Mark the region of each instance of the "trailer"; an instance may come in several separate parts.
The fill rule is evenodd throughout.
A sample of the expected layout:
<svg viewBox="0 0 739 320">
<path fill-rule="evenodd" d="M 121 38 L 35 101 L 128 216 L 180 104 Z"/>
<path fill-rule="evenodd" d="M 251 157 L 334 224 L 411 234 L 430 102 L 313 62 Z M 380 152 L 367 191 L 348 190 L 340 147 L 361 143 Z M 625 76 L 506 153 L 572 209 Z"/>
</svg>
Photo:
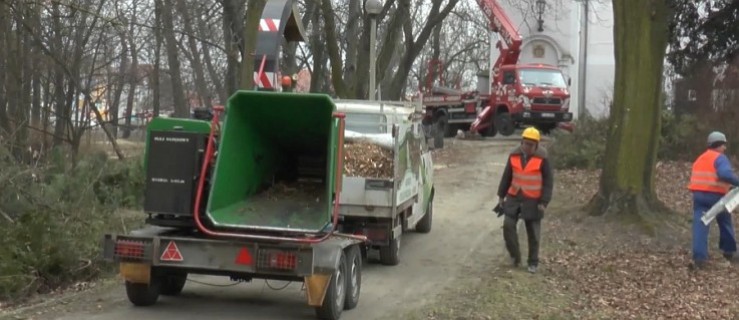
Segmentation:
<svg viewBox="0 0 739 320">
<path fill-rule="evenodd" d="M 149 306 L 156 303 L 160 295 L 177 295 L 183 290 L 188 274 L 226 276 L 234 280 L 271 279 L 305 282 L 307 303 L 320 319 L 339 319 L 343 311 L 353 309 L 359 302 L 362 266 L 362 250 L 367 242 L 366 236 L 341 232 L 338 206 L 343 188 L 343 146 L 345 119 L 329 96 L 322 94 L 303 94 L 260 91 L 238 91 L 229 100 L 225 108 L 216 108 L 211 120 L 155 118 L 148 127 L 145 161 L 147 179 L 144 205 L 147 227 L 124 234 L 105 234 L 103 244 L 104 259 L 118 264 L 130 302 L 137 306 Z"/>
<path fill-rule="evenodd" d="M 380 262 L 386 265 L 396 265 L 401 261 L 399 256 L 402 234 L 413 229 L 418 232 L 425 233 L 431 232 L 434 194 L 433 171 L 433 160 L 427 144 L 428 134 L 423 130 L 422 121 L 423 115 L 421 103 L 378 101 L 350 100 L 335 100 L 338 110 L 346 116 L 346 154 L 351 158 L 351 143 L 365 142 L 374 145 L 375 150 L 383 149 L 381 155 L 387 158 L 391 168 L 379 168 L 362 172 L 353 172 L 346 170 L 342 179 L 343 187 L 339 202 L 339 209 L 342 222 L 340 228 L 345 233 L 367 236 L 368 241 L 364 247 L 364 255 L 368 249 L 379 249 Z"/>
</svg>

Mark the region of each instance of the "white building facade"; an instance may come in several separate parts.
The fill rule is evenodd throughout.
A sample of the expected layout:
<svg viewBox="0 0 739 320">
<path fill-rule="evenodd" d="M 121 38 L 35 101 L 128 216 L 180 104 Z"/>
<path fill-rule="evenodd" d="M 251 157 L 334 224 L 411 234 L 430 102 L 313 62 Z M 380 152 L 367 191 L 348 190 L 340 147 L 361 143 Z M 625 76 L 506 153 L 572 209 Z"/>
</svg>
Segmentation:
<svg viewBox="0 0 739 320">
<path fill-rule="evenodd" d="M 570 109 L 577 119 L 585 109 L 590 115 L 599 118 L 608 115 L 615 77 L 615 63 L 613 33 L 613 18 L 611 0 L 546 0 L 546 8 L 542 14 L 543 30 L 539 31 L 539 16 L 536 9 L 535 0 L 498 0 L 517 29 L 523 40 L 519 63 L 544 63 L 558 66 L 571 81 L 570 94 L 571 92 Z M 492 58 L 496 59 L 499 53 L 493 46 Z M 497 34 L 493 34 L 491 43 L 494 45 L 498 40 Z M 587 26 L 583 19 L 587 6 Z"/>
</svg>

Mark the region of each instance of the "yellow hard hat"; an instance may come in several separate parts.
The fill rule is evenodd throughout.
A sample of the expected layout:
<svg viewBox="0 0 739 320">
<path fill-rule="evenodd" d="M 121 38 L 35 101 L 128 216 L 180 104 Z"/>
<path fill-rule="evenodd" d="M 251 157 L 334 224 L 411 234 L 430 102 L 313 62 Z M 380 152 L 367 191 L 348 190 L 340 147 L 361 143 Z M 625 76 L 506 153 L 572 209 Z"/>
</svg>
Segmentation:
<svg viewBox="0 0 739 320">
<path fill-rule="evenodd" d="M 532 127 L 528 127 L 523 131 L 522 138 L 533 140 L 539 142 L 540 140 L 540 133 L 536 128 Z"/>
</svg>

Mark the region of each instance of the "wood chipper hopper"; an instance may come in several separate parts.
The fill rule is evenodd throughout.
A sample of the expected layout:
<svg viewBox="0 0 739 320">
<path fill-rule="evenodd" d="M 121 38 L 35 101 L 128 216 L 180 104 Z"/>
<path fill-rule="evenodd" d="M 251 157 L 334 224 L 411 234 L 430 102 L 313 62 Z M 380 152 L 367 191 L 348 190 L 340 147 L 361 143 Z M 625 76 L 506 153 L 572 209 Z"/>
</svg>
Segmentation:
<svg viewBox="0 0 739 320">
<path fill-rule="evenodd" d="M 340 159 L 343 138 L 341 122 L 331 99 L 327 95 L 305 94 L 292 94 L 252 91 L 239 91 L 229 99 L 225 112 L 206 211 L 206 216 L 215 229 L 241 229 L 271 231 L 311 233 L 330 230 L 336 197 L 336 190 L 340 190 L 341 174 L 337 175 L 337 168 L 341 168 Z"/>
</svg>

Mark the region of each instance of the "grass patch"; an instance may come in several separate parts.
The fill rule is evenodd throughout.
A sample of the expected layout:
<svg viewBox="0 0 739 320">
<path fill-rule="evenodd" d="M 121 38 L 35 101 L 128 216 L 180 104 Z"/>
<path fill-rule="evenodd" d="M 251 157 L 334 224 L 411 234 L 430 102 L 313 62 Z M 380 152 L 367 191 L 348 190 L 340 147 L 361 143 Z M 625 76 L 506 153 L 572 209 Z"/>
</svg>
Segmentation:
<svg viewBox="0 0 739 320">
<path fill-rule="evenodd" d="M 102 263 L 100 241 L 103 233 L 124 230 L 131 222 L 119 214 L 121 208 L 139 208 L 142 198 L 144 177 L 140 158 L 125 162 L 110 159 L 104 152 L 92 152 L 75 156 L 62 149 L 53 150 L 48 156 L 32 163 L 20 161 L 6 148 L 0 147 L 0 226 L 0 286 L 0 302 L 6 306 L 21 303 L 31 296 L 55 291 L 77 282 L 90 281 L 113 270 Z"/>
</svg>

